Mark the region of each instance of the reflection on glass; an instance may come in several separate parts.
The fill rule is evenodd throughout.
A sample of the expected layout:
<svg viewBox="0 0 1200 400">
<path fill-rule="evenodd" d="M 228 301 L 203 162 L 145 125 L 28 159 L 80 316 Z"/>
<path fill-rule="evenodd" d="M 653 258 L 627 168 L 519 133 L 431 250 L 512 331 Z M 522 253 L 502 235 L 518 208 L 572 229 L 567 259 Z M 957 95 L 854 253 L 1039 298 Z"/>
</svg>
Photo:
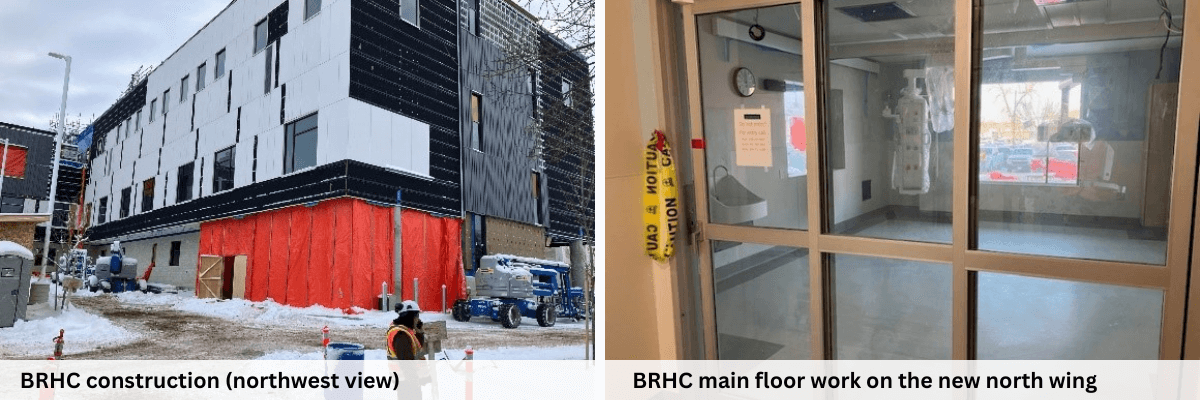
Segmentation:
<svg viewBox="0 0 1200 400">
<path fill-rule="evenodd" d="M 1125 287 L 981 272 L 978 276 L 977 359 L 1158 359 L 1162 317 L 1163 294 L 1160 290 Z"/>
<path fill-rule="evenodd" d="M 979 164 L 978 241 L 980 249 L 1054 256 L 1156 264 L 1165 264 L 1172 152 L 1179 77 L 1181 37 L 1168 31 L 1182 25 L 1183 0 L 1164 1 L 1169 19 L 1157 0 L 1131 0 L 1090 4 L 1046 2 L 985 2 L 979 118 Z M 1078 30 L 1093 30 L 1095 34 L 1069 35 Z"/>
<path fill-rule="evenodd" d="M 710 222 L 717 223 L 793 229 L 805 229 L 807 222 L 807 147 L 804 116 L 805 107 L 800 50 L 800 5 L 793 4 L 697 16 L 697 36 L 706 154 Z M 761 41 L 751 36 L 752 28 L 761 28 Z"/>
<path fill-rule="evenodd" d="M 947 243 L 951 241 L 953 118 L 953 82 L 954 0 L 895 3 L 863 6 L 857 1 L 828 1 L 826 32 L 830 49 L 827 71 L 825 146 L 828 180 L 832 186 L 830 203 L 833 233 L 861 236 Z"/>
<path fill-rule="evenodd" d="M 809 359 L 811 354 L 810 333 L 808 253 L 806 249 L 745 243 L 713 241 L 713 257 L 716 304 L 717 345 L 719 359 L 786 360 Z"/>
<path fill-rule="evenodd" d="M 834 307 L 836 359 L 950 359 L 952 355 L 952 273 L 950 265 L 892 259 L 845 255 L 834 255 L 833 266 L 835 299 Z"/>
</svg>

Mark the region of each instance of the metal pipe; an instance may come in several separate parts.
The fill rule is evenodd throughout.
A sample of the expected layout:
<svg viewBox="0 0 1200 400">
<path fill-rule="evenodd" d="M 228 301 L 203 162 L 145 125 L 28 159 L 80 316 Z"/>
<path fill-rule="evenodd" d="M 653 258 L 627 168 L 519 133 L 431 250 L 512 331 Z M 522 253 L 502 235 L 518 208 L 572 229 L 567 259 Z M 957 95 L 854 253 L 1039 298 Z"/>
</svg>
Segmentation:
<svg viewBox="0 0 1200 400">
<path fill-rule="evenodd" d="M 46 266 L 51 262 L 49 254 L 49 249 L 53 224 L 53 220 L 61 151 L 61 143 L 66 131 L 65 122 L 65 113 L 68 96 L 69 80 L 72 57 L 52 52 L 51 51 L 50 56 L 64 60 L 66 64 L 62 97 L 59 116 L 58 131 L 55 136 L 54 145 L 54 154 L 48 199 L 50 213 L 51 217 L 46 226 L 44 238 L 43 253 L 42 277 L 45 277 Z"/>
<path fill-rule="evenodd" d="M 418 303 L 418 307 L 419 305 L 419 291 L 418 278 L 413 278 L 413 292 L 412 296 L 414 302 Z"/>
<path fill-rule="evenodd" d="M 447 309 L 446 304 L 447 306 L 446 297 L 446 285 L 443 284 L 441 288 L 442 288 L 442 304 L 441 311 L 444 313 Z"/>
</svg>

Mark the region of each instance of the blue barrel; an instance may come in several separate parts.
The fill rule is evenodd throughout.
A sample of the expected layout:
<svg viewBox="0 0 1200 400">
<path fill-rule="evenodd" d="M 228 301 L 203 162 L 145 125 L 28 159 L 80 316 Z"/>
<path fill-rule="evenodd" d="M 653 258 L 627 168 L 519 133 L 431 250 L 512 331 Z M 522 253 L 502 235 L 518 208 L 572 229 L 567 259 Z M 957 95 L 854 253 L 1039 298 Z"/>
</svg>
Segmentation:
<svg viewBox="0 0 1200 400">
<path fill-rule="evenodd" d="M 356 343 L 342 342 L 331 342 L 326 348 L 326 358 L 329 360 L 364 360 L 364 346 Z"/>
</svg>

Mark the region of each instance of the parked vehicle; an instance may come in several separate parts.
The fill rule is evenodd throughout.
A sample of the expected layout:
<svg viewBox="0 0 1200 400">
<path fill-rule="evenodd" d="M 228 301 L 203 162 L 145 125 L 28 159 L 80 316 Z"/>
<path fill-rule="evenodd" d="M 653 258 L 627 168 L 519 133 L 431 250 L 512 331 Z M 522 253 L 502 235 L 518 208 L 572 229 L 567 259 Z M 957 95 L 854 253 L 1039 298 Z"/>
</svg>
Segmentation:
<svg viewBox="0 0 1200 400">
<path fill-rule="evenodd" d="M 1034 156 L 1033 149 L 1028 147 L 1013 148 L 1007 159 L 1007 172 L 1031 172 L 1031 166 Z"/>
<path fill-rule="evenodd" d="M 476 316 L 486 316 L 508 328 L 516 328 L 520 325 L 522 316 L 535 319 L 542 327 L 554 326 L 558 317 L 581 319 L 590 314 L 591 307 L 584 308 L 584 293 L 581 288 L 572 286 L 570 275 L 571 267 L 567 264 L 554 261 L 507 255 L 488 255 L 481 258 L 479 269 L 467 272 L 474 287 L 472 291 L 475 297 L 468 300 L 458 300 L 451 313 L 456 321 L 465 322 Z"/>
</svg>

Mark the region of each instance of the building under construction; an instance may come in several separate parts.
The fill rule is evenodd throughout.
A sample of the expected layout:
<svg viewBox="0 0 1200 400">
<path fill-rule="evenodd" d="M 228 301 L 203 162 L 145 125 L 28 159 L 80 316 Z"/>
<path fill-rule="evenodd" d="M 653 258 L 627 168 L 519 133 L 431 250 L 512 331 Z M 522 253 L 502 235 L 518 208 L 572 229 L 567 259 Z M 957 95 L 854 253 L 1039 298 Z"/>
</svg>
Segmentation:
<svg viewBox="0 0 1200 400">
<path fill-rule="evenodd" d="M 565 44 L 544 32 L 521 7 L 502 0 L 332 0 L 317 1 L 235 0 L 94 122 L 91 146 L 81 146 L 87 161 L 84 209 L 89 218 L 88 243 L 98 256 L 116 239 L 143 268 L 154 261 L 152 281 L 194 288 L 198 296 L 268 299 L 295 306 L 374 307 L 382 290 L 407 300 L 418 290 L 420 304 L 430 307 L 464 297 L 463 272 L 484 254 L 501 250 L 545 257 L 548 247 L 591 241 L 593 197 L 590 84 L 586 61 L 575 55 L 535 61 L 518 73 L 495 73 L 492 68 L 520 34 L 535 46 L 566 50 Z M 546 158 L 542 149 L 562 132 L 539 116 L 575 114 L 590 135 L 573 157 Z M 527 30 L 498 29 L 519 20 Z M 516 106 L 512 92 L 527 100 Z"/>
</svg>

